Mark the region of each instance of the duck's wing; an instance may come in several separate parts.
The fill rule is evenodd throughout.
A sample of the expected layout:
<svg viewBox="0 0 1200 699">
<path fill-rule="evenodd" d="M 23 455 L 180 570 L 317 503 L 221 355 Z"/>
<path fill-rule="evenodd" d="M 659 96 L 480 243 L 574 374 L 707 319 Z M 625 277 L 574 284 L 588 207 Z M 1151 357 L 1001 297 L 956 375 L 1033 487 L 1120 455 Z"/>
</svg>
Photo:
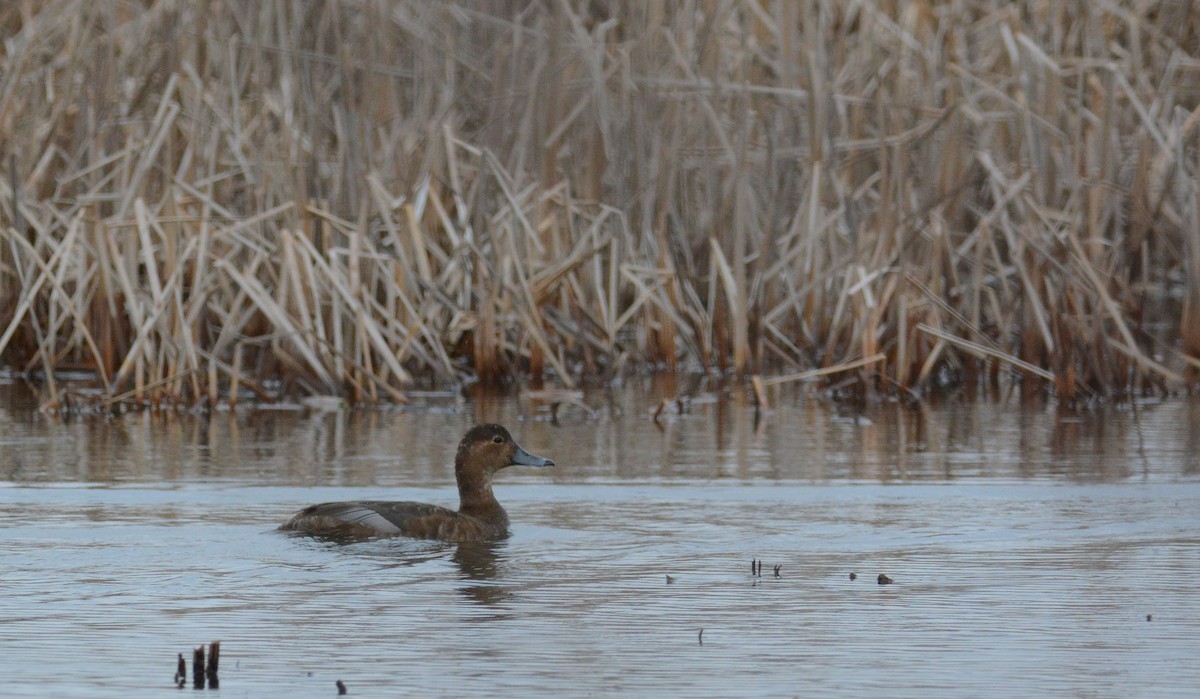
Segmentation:
<svg viewBox="0 0 1200 699">
<path fill-rule="evenodd" d="M 304 508 L 283 525 L 280 529 L 313 533 L 339 533 L 368 535 L 392 535 L 423 536 L 424 524 L 433 520 L 455 521 L 461 517 L 458 512 L 442 507 L 416 502 L 368 501 L 348 501 L 316 504 Z"/>
</svg>

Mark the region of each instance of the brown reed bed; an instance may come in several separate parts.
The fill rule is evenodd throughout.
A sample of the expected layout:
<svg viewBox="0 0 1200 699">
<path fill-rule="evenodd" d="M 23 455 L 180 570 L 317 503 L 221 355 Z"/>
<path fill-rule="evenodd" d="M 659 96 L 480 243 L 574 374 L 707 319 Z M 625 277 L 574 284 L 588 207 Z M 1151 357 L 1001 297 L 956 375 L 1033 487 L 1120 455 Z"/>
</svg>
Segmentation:
<svg viewBox="0 0 1200 699">
<path fill-rule="evenodd" d="M 1067 401 L 1188 388 L 1200 366 L 1200 252 L 1196 150 L 1200 108 L 1200 12 L 1187 2 L 768 2 L 761 0 L 466 2 L 147 0 L 19 0 L 0 6 L 0 363 L 42 377 L 48 408 L 70 399 L 54 379 L 65 368 L 95 372 L 101 404 L 204 404 L 239 396 L 340 395 L 354 401 L 402 400 L 412 384 L 549 376 L 566 387 L 643 367 L 765 376 L 755 392 L 780 381 L 833 378 L 860 396 L 880 391 L 918 396 L 950 387 L 1008 383 Z"/>
</svg>

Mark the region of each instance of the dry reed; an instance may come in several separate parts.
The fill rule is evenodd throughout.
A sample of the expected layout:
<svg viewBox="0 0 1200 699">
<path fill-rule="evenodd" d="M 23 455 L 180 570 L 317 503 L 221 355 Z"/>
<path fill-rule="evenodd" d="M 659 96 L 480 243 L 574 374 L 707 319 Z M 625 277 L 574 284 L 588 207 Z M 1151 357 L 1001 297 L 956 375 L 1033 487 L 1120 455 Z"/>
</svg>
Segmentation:
<svg viewBox="0 0 1200 699">
<path fill-rule="evenodd" d="M 54 372 L 78 367 L 95 373 L 107 405 L 236 402 L 238 386 L 261 397 L 332 393 L 356 401 L 401 400 L 411 384 L 549 374 L 566 387 L 640 366 L 778 376 L 771 383 L 850 372 L 859 393 L 900 390 L 910 395 L 1014 375 L 1028 391 L 1054 391 L 1063 401 L 1184 387 L 1200 370 L 1200 253 L 1196 143 L 1200 112 L 1200 13 L 1187 2 L 822 1 L 802 3 L 749 0 L 468 2 L 145 0 L 20 0 L 0 9 L 0 361 L 43 377 L 48 407 L 66 400 Z"/>
</svg>

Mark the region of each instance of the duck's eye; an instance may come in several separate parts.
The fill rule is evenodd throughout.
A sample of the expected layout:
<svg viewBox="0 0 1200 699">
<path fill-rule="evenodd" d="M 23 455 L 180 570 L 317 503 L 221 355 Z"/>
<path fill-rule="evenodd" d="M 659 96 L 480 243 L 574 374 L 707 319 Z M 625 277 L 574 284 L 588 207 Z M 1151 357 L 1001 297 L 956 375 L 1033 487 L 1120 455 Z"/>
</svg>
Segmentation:
<svg viewBox="0 0 1200 699">
<path fill-rule="evenodd" d="M 495 444 L 500 444 L 504 442 L 504 438 L 503 437 L 499 435 L 495 435 L 492 440 Z"/>
</svg>

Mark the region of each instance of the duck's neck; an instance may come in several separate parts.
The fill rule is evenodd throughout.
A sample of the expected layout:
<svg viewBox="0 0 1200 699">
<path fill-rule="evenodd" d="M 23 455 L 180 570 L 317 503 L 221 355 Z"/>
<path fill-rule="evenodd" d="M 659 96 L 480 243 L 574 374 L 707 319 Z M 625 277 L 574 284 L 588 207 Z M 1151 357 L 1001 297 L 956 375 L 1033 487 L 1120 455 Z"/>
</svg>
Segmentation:
<svg viewBox="0 0 1200 699">
<path fill-rule="evenodd" d="M 492 490 L 490 479 L 468 483 L 460 479 L 458 486 L 460 495 L 460 512 L 490 522 L 507 523 L 507 514 L 496 499 Z"/>
</svg>

